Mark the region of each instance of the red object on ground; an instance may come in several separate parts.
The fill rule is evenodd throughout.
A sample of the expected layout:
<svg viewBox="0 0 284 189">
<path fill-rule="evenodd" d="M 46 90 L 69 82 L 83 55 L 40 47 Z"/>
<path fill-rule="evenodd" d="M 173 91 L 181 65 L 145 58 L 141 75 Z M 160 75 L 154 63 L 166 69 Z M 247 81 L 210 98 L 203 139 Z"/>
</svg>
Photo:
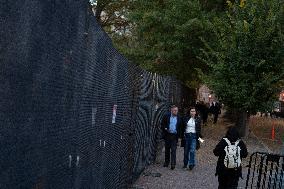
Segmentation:
<svg viewBox="0 0 284 189">
<path fill-rule="evenodd" d="M 271 139 L 274 140 L 275 140 L 275 130 L 274 123 L 272 128 L 271 135 Z"/>
</svg>

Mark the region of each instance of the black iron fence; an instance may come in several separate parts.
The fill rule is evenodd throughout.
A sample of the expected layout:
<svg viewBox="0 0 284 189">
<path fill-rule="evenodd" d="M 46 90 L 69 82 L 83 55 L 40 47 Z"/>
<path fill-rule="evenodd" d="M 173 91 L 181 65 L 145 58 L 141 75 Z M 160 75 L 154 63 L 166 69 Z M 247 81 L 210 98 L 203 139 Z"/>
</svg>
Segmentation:
<svg viewBox="0 0 284 189">
<path fill-rule="evenodd" d="M 0 138 L 0 189 L 74 189 L 126 188 L 129 183 L 136 179 L 146 166 L 155 159 L 157 141 L 160 137 L 160 119 L 172 103 L 184 108 L 195 100 L 194 91 L 185 87 L 174 78 L 150 73 L 130 64 L 113 46 L 110 39 L 97 23 L 88 6 L 88 1 L 66 0 L 48 0 L 46 1 L 7 1 L 1 2 L 0 9 Z"/>
<path fill-rule="evenodd" d="M 246 183 L 246 189 L 251 189 L 249 188 L 258 189 L 283 189 L 284 187 L 284 156 L 282 155 L 271 154 L 267 153 L 256 152 L 251 155 L 249 165 L 248 173 Z"/>
</svg>

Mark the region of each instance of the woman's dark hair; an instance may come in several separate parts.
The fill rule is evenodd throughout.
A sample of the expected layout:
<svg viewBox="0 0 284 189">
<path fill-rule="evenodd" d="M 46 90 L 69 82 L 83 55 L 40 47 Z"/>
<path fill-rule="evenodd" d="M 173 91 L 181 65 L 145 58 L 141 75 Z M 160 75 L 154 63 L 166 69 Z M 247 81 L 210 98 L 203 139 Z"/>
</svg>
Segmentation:
<svg viewBox="0 0 284 189">
<path fill-rule="evenodd" d="M 240 137 L 240 136 L 237 128 L 233 126 L 231 127 L 229 127 L 226 134 L 226 138 L 227 138 L 231 141 L 235 141 L 241 138 Z"/>
<path fill-rule="evenodd" d="M 195 109 L 196 113 L 196 117 L 198 114 L 198 113 L 195 107 L 193 106 L 192 106 L 188 108 L 187 115 L 191 116 L 190 115 L 190 111 L 193 109 Z"/>
</svg>

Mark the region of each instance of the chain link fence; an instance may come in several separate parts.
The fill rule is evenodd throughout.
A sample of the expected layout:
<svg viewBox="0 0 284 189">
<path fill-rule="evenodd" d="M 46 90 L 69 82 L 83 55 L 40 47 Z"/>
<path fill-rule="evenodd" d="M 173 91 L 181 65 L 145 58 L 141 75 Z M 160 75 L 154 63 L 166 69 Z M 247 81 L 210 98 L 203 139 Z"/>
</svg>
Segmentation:
<svg viewBox="0 0 284 189">
<path fill-rule="evenodd" d="M 170 104 L 176 104 L 182 108 L 190 105 L 195 98 L 195 91 L 187 88 L 174 78 L 147 72 L 134 65 L 129 64 L 127 60 L 114 48 L 110 39 L 97 23 L 89 8 L 88 1 L 67 0 L 49 1 L 6 1 L 1 3 L 0 8 L 0 106 L 0 152 L 0 189 L 80 189 L 125 188 L 136 179 L 146 166 L 155 160 L 156 149 L 160 136 L 160 120 L 163 114 L 168 111 Z"/>
</svg>

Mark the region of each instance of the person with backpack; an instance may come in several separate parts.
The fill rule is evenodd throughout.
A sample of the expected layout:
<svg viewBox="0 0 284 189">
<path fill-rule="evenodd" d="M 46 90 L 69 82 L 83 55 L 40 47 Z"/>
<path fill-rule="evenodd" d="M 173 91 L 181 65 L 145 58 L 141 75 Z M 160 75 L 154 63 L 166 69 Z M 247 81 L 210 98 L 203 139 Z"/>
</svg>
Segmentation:
<svg viewBox="0 0 284 189">
<path fill-rule="evenodd" d="M 226 136 L 222 138 L 213 151 L 214 155 L 219 157 L 218 158 L 216 170 L 216 174 L 214 175 L 218 176 L 218 179 L 219 185 L 218 189 L 237 189 L 238 185 L 238 183 L 240 176 L 242 179 L 242 169 L 241 162 L 242 158 L 246 158 L 248 154 L 248 152 L 245 144 L 240 138 L 239 133 L 236 127 L 229 127 L 227 131 Z"/>
</svg>

